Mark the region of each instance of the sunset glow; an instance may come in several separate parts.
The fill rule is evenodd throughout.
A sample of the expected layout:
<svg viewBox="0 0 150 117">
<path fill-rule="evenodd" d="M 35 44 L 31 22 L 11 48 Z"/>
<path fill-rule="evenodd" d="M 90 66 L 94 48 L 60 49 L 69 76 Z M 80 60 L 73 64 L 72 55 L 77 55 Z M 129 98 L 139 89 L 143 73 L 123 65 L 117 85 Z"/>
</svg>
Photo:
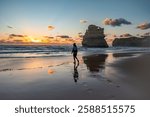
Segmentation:
<svg viewBox="0 0 150 117">
<path fill-rule="evenodd" d="M 35 43 L 39 43 L 43 41 L 42 40 L 34 38 L 30 36 L 29 35 L 29 40 L 30 38 L 31 42 Z"/>
<path fill-rule="evenodd" d="M 150 20 L 149 11 L 149 0 L 144 0 L 140 1 L 132 0 L 123 1 L 117 0 L 114 2 L 113 0 L 107 1 L 109 0 L 95 0 L 94 2 L 91 0 L 82 1 L 80 0 L 70 0 L 72 1 L 64 0 L 37 0 L 39 1 L 31 0 L 12 0 L 14 1 L 6 0 L 0 0 L 0 12 L 1 16 L 0 23 L 0 43 L 3 44 L 71 44 L 75 42 L 80 44 L 83 36 L 87 28 L 91 24 L 93 24 L 105 28 L 104 33 L 110 36 L 106 37 L 111 44 L 111 40 L 109 37 L 113 37 L 113 35 L 118 35 L 116 36 L 122 35 L 128 33 L 132 35 L 142 35 L 146 33 L 150 32 L 150 23 L 149 18 Z M 135 6 L 141 6 L 145 6 L 141 9 Z M 116 3 L 118 4 L 116 8 Z"/>
</svg>

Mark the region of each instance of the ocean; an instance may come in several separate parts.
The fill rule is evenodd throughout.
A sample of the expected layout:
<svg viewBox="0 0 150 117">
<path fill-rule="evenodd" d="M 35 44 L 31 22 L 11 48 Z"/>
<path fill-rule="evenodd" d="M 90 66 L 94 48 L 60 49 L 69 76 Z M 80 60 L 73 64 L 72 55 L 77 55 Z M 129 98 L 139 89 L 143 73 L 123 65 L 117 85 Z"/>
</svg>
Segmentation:
<svg viewBox="0 0 150 117">
<path fill-rule="evenodd" d="M 72 47 L 72 45 L 0 45 L 0 58 L 30 58 L 47 57 L 53 57 L 66 56 L 71 55 Z M 88 52 L 88 54 L 99 53 L 105 54 L 110 53 L 123 53 L 140 52 L 150 52 L 150 48 L 132 47 L 118 47 L 100 48 L 87 48 L 83 47 L 80 45 L 78 45 L 78 49 L 79 53 L 84 53 Z"/>
</svg>

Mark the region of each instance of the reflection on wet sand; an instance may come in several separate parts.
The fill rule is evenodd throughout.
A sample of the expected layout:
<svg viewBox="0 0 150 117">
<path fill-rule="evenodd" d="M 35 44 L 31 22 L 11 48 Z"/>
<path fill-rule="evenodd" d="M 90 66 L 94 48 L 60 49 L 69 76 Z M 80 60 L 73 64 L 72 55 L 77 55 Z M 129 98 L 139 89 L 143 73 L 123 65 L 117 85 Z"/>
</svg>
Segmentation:
<svg viewBox="0 0 150 117">
<path fill-rule="evenodd" d="M 49 68 L 48 73 L 50 75 L 55 73 L 55 71 L 51 69 L 50 69 Z"/>
<path fill-rule="evenodd" d="M 77 69 L 79 65 L 79 63 L 76 64 L 75 62 L 74 67 L 74 71 L 73 75 L 74 81 L 76 84 L 79 78 L 79 76 L 78 69 Z"/>
<path fill-rule="evenodd" d="M 95 55 L 83 56 L 83 60 L 86 65 L 88 70 L 91 72 L 98 72 L 101 70 L 99 69 L 104 69 L 105 68 L 104 64 L 105 66 L 105 61 L 108 55 L 104 54 L 97 54 Z"/>
<path fill-rule="evenodd" d="M 83 56 L 80 62 L 80 66 L 72 63 L 72 56 L 66 59 L 66 57 L 52 58 L 44 58 L 39 58 L 35 60 L 41 59 L 42 63 L 38 66 L 31 66 L 29 59 L 23 59 L 21 65 L 21 60 L 19 61 L 20 65 L 13 61 L 9 61 L 12 63 L 8 67 L 12 64 L 14 66 L 10 69 L 0 68 L 5 70 L 0 73 L 0 99 L 13 99 L 30 100 L 34 99 L 39 100 L 63 100 L 72 99 L 81 100 L 85 99 L 88 100 L 96 99 L 100 100 L 113 99 L 150 99 L 150 94 L 148 89 L 150 88 L 149 78 L 150 74 L 149 70 L 150 62 L 150 55 L 144 54 L 140 56 L 127 58 L 124 59 L 124 54 L 114 54 L 120 57 L 114 57 L 112 52 L 107 54 L 98 54 L 87 56 Z M 29 69 L 22 69 L 24 68 L 31 68 Z M 10 70 L 14 68 L 16 70 Z"/>
<path fill-rule="evenodd" d="M 129 57 L 134 56 L 135 53 L 113 53 L 113 57 L 117 58 L 118 57 Z"/>
</svg>

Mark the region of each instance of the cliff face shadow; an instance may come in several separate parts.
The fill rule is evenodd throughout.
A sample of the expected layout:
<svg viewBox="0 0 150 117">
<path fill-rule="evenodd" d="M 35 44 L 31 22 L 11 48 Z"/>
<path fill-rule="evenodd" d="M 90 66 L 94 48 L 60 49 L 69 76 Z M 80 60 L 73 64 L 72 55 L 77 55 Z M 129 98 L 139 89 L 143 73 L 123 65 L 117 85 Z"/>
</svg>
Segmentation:
<svg viewBox="0 0 150 117">
<path fill-rule="evenodd" d="M 98 72 L 101 70 L 99 69 L 104 69 L 105 68 L 104 63 L 105 65 L 105 61 L 108 55 L 104 54 L 98 54 L 94 55 L 84 56 L 82 57 L 85 64 L 86 64 L 87 68 L 90 72 Z"/>
</svg>

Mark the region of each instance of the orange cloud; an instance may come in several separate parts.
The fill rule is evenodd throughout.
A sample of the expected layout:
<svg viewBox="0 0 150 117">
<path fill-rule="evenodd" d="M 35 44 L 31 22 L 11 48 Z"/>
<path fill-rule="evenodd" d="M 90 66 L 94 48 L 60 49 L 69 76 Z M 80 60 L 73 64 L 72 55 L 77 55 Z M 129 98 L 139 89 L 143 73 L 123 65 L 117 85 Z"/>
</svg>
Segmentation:
<svg viewBox="0 0 150 117">
<path fill-rule="evenodd" d="M 7 41 L 3 39 L 2 40 L 1 38 L 0 43 L 5 43 Z"/>
<path fill-rule="evenodd" d="M 146 32 L 148 33 L 144 33 L 143 36 L 150 36 L 150 32 Z"/>
<path fill-rule="evenodd" d="M 146 23 L 139 24 L 137 27 L 138 29 L 145 30 L 150 28 L 150 23 L 144 22 Z"/>
<path fill-rule="evenodd" d="M 48 26 L 48 30 L 52 30 L 56 28 L 53 26 Z"/>
<path fill-rule="evenodd" d="M 124 38 L 127 37 L 132 37 L 132 35 L 128 33 L 126 33 L 119 36 Z"/>
<path fill-rule="evenodd" d="M 28 45 L 33 44 L 45 44 L 43 45 L 48 44 L 71 44 L 75 42 L 77 43 L 81 43 L 81 40 L 79 39 L 73 38 L 67 35 L 59 35 L 55 37 L 51 36 L 32 36 L 20 34 L 8 34 L 10 35 L 0 37 L 0 43 L 3 44 L 30 44 Z"/>
<path fill-rule="evenodd" d="M 105 20 L 104 18 L 103 24 L 108 25 L 115 26 L 113 27 L 117 26 L 121 26 L 123 24 L 128 25 L 132 24 L 132 23 L 123 18 L 116 19 L 106 18 Z"/>
</svg>

